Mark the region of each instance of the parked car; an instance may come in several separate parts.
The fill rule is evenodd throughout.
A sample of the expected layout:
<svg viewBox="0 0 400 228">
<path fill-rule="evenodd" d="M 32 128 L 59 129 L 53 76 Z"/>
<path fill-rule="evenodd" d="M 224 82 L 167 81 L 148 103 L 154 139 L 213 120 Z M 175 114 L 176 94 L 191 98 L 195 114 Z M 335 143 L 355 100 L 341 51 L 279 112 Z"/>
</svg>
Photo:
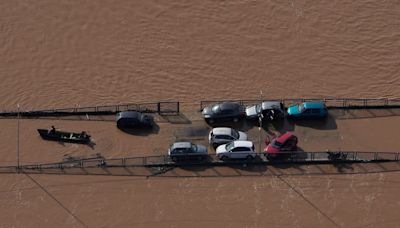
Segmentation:
<svg viewBox="0 0 400 228">
<path fill-rule="evenodd" d="M 170 156 L 173 161 L 190 160 L 202 160 L 208 157 L 208 152 L 206 147 L 202 145 L 196 144 L 194 144 L 190 142 L 176 142 L 171 145 L 171 146 L 168 151 L 168 155 Z"/>
<path fill-rule="evenodd" d="M 233 141 L 238 140 L 244 141 L 247 140 L 247 134 L 243 132 L 230 128 L 226 127 L 217 127 L 219 128 L 214 128 L 210 131 L 209 136 L 209 142 L 211 146 L 215 148 L 219 146 L 219 145 L 226 144 Z"/>
<path fill-rule="evenodd" d="M 297 147 L 298 139 L 292 132 L 287 132 L 275 138 L 274 137 L 271 141 L 268 137 L 266 140 L 266 147 L 264 150 L 266 156 L 268 160 L 275 159 L 284 159 L 290 156 L 290 152 L 295 151 L 297 151 Z"/>
<path fill-rule="evenodd" d="M 237 122 L 241 119 L 245 117 L 245 107 L 242 105 L 236 102 L 221 102 L 223 103 L 218 103 L 210 107 L 205 107 L 202 112 L 204 119 L 209 123 L 214 123 L 215 121 L 228 120 L 234 120 L 232 121 Z"/>
<path fill-rule="evenodd" d="M 121 129 L 130 128 L 150 128 L 152 127 L 154 123 L 153 118 L 149 115 L 134 111 L 123 111 L 125 112 L 120 112 L 116 114 L 116 119 L 117 127 Z"/>
<path fill-rule="evenodd" d="M 246 108 L 246 117 L 249 119 L 255 119 L 259 117 L 261 115 L 269 120 L 274 120 L 283 119 L 284 117 L 284 104 L 278 101 L 264 101 L 260 104 L 254 105 L 255 106 L 250 106 Z"/>
<path fill-rule="evenodd" d="M 251 160 L 255 158 L 257 156 L 255 150 L 253 142 L 249 141 L 234 141 L 227 144 L 220 145 L 216 150 L 217 155 L 220 160 L 235 159 L 246 159 Z"/>
<path fill-rule="evenodd" d="M 323 118 L 327 116 L 328 112 L 324 102 L 306 102 L 288 107 L 287 114 L 289 118 Z"/>
</svg>

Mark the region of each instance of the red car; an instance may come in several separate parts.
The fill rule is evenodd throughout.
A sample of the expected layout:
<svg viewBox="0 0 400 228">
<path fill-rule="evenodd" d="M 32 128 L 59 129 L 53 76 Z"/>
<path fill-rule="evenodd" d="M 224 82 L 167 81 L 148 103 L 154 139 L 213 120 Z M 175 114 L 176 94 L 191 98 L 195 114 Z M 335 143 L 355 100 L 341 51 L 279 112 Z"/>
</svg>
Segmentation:
<svg viewBox="0 0 400 228">
<path fill-rule="evenodd" d="M 266 147 L 264 150 L 268 159 L 280 158 L 284 158 L 290 156 L 290 153 L 279 153 L 282 152 L 286 152 L 295 151 L 297 150 L 297 146 L 298 138 L 291 132 L 287 132 L 277 137 L 274 137 L 271 141 L 268 137 L 266 140 Z"/>
</svg>

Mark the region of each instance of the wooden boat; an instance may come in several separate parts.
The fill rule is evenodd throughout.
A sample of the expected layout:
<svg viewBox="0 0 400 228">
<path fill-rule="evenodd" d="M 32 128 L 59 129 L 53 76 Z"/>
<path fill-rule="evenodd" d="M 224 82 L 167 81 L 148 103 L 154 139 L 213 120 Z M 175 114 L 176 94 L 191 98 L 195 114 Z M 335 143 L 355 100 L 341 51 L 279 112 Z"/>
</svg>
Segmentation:
<svg viewBox="0 0 400 228">
<path fill-rule="evenodd" d="M 37 129 L 41 137 L 46 140 L 60 141 L 63 142 L 75 143 L 88 144 L 90 141 L 90 135 L 86 134 L 86 132 L 78 133 L 59 131 L 55 130 L 41 129 Z"/>
</svg>

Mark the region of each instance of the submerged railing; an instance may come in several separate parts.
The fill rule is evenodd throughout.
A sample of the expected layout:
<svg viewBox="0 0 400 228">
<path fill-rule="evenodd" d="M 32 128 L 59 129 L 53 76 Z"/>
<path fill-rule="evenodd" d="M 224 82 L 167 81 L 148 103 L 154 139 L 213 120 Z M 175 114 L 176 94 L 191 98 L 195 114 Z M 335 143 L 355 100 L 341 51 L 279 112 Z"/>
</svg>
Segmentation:
<svg viewBox="0 0 400 228">
<path fill-rule="evenodd" d="M 164 115 L 178 115 L 180 111 L 180 102 L 176 101 L 164 101 L 160 102 L 154 102 L 142 103 L 126 104 L 99 106 L 79 107 L 41 110 L 27 111 L 18 111 L 0 112 L 0 117 L 43 117 L 66 116 L 89 115 L 112 115 L 122 111 L 138 111 L 148 113 L 156 113 Z M 205 107 L 218 103 L 226 101 L 238 102 L 243 105 L 248 106 L 254 105 L 262 102 L 263 101 L 279 101 L 283 103 L 285 107 L 307 101 L 324 101 L 328 108 L 352 109 L 395 108 L 400 108 L 400 99 L 364 99 L 342 98 L 296 98 L 292 99 L 262 99 L 244 100 L 206 100 L 200 101 L 200 111 Z"/>
<path fill-rule="evenodd" d="M 81 107 L 68 108 L 58 109 L 52 109 L 32 111 L 22 111 L 0 112 L 0 117 L 40 117 L 63 116 L 86 115 L 112 115 L 122 111 L 138 111 L 147 113 L 170 114 L 178 114 L 180 111 L 180 106 L 179 102 L 175 101 L 165 101 L 163 102 L 151 102 L 147 103 L 127 104 L 111 105 L 103 106 Z"/>
<path fill-rule="evenodd" d="M 54 169 L 81 168 L 106 167 L 134 167 L 132 166 L 147 167 L 174 166 L 203 165 L 218 166 L 237 164 L 274 164 L 285 163 L 289 164 L 302 163 L 308 164 L 319 163 L 338 163 L 361 162 L 374 162 L 399 161 L 400 157 L 400 152 L 367 152 L 345 151 L 311 152 L 297 151 L 295 152 L 283 152 L 279 153 L 279 157 L 272 158 L 268 158 L 268 154 L 264 153 L 257 153 L 255 159 L 238 159 L 220 160 L 215 154 L 211 154 L 199 159 L 198 155 L 186 155 L 177 161 L 173 161 L 169 155 L 117 158 L 106 159 L 101 157 L 95 158 L 79 159 L 75 160 L 73 159 L 66 161 L 51 163 L 39 164 L 21 165 L 18 170 L 31 170 Z M 15 166 L 4 166 L 0 168 L 0 172 L 5 169 L 19 168 Z"/>
</svg>

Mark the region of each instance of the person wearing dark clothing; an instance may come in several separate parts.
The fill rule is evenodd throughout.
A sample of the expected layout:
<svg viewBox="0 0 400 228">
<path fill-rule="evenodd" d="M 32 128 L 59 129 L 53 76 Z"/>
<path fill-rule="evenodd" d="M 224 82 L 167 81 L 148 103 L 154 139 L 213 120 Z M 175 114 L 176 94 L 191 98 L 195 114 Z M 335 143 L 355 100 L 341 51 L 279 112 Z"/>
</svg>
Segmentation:
<svg viewBox="0 0 400 228">
<path fill-rule="evenodd" d="M 51 126 L 51 128 L 50 133 L 54 133 L 52 134 L 56 133 L 56 130 L 54 126 Z"/>
</svg>

